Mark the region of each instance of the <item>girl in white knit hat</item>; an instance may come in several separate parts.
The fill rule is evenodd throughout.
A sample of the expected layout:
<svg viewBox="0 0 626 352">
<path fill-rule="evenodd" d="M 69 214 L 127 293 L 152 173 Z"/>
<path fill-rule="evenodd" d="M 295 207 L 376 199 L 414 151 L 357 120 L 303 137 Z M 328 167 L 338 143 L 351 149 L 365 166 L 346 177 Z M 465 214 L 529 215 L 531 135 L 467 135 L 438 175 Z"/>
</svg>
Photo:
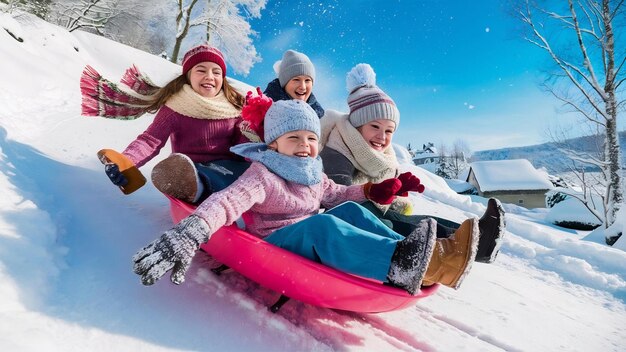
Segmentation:
<svg viewBox="0 0 626 352">
<path fill-rule="evenodd" d="M 400 121 L 400 114 L 394 101 L 376 85 L 375 73 L 369 64 L 357 64 L 347 75 L 348 103 L 350 112 L 346 114 L 328 109 L 322 121 L 321 155 L 326 175 L 337 183 L 347 185 L 374 182 L 398 175 L 398 162 L 392 146 L 392 139 Z M 500 204 L 496 199 L 489 199 L 487 210 L 479 222 L 482 240 L 479 244 L 476 260 L 482 262 L 492 262 L 497 254 L 504 231 L 504 213 Z M 408 197 L 397 197 L 390 206 L 368 203 L 363 205 L 386 222 L 397 232 L 404 235 L 410 233 L 417 224 L 428 216 L 412 215 L 412 207 Z M 437 236 L 442 239 L 453 235 L 460 225 L 450 220 L 434 217 L 437 221 Z"/>
</svg>

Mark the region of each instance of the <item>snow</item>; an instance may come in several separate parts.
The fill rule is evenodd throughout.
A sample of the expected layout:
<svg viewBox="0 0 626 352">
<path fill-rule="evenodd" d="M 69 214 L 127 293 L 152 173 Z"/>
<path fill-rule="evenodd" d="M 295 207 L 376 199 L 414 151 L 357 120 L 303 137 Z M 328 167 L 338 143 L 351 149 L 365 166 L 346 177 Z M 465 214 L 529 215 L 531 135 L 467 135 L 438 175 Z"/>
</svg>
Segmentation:
<svg viewBox="0 0 626 352">
<path fill-rule="evenodd" d="M 595 216 L 578 200 L 573 197 L 569 197 L 554 205 L 549 211 L 548 215 L 547 215 L 545 220 L 553 223 L 562 222 L 575 222 L 592 226 L 599 226 L 601 223 L 599 219 Z M 595 204 L 601 206 L 601 200 L 598 199 Z"/>
<path fill-rule="evenodd" d="M 172 351 L 203 350 L 226 351 L 544 351 L 622 351 L 626 349 L 626 252 L 623 238 L 612 248 L 597 241 L 581 240 L 592 233 L 558 228 L 545 220 L 547 209 L 526 209 L 506 203 L 507 236 L 496 262 L 489 265 L 476 263 L 459 291 L 444 288 L 408 309 L 382 314 L 361 314 L 328 310 L 291 301 L 276 315 L 264 308 L 279 296 L 231 272 L 217 277 L 207 269 L 215 263 L 200 252 L 195 258 L 185 284 L 176 287 L 166 279 L 146 288 L 132 272 L 131 255 L 171 226 L 167 201 L 149 184 L 128 197 L 115 189 L 106 177 L 95 153 L 102 148 L 122 149 L 151 122 L 151 115 L 130 122 L 81 117 L 78 78 L 85 64 L 91 64 L 108 77 L 117 78 L 133 62 L 159 84 L 172 78 L 180 68 L 162 59 L 110 41 L 80 32 L 71 33 L 31 17 L 18 23 L 2 15 L 0 25 L 21 34 L 23 43 L 0 30 L 0 203 L 0 351 Z M 415 210 L 460 221 L 484 213 L 486 198 L 457 195 L 440 177 L 405 162 L 401 169 L 413 171 L 428 188 L 422 195 L 411 195 Z M 164 152 L 141 169 L 145 175 L 168 151 Z M 623 207 L 616 228 L 625 229 Z M 267 82 L 248 82 L 260 86 Z"/>
<path fill-rule="evenodd" d="M 476 161 L 470 164 L 471 169 L 479 183 L 482 192 L 494 191 L 523 190 L 545 190 L 554 188 L 549 180 L 547 174 L 541 172 L 533 167 L 529 161 L 525 159 L 515 159 L 511 160 Z"/>
</svg>

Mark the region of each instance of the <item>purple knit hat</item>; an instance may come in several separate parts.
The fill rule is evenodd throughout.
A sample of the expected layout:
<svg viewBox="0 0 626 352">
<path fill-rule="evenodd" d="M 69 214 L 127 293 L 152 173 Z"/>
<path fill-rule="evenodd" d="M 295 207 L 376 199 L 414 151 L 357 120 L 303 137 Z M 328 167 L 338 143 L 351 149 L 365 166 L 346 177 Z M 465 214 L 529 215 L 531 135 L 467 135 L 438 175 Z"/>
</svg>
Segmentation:
<svg viewBox="0 0 626 352">
<path fill-rule="evenodd" d="M 347 75 L 346 80 L 348 92 L 350 93 L 347 100 L 350 111 L 349 116 L 349 120 L 354 127 L 360 127 L 372 121 L 380 119 L 393 120 L 398 127 L 400 119 L 400 113 L 396 106 L 395 102 L 376 85 L 375 73 L 369 64 L 357 64 Z"/>
<path fill-rule="evenodd" d="M 182 72 L 185 76 L 189 70 L 199 63 L 207 61 L 212 62 L 220 66 L 222 70 L 222 77 L 226 77 L 226 66 L 223 54 L 216 48 L 210 46 L 206 44 L 202 44 L 192 48 L 185 53 L 182 63 L 183 68 Z"/>
</svg>

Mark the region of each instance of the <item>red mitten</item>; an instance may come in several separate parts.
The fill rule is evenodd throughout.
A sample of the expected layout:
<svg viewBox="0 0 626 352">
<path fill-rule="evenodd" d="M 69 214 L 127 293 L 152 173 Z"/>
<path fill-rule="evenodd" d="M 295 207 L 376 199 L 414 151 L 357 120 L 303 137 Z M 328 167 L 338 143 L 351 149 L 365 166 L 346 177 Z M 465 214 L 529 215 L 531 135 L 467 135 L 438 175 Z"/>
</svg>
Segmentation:
<svg viewBox="0 0 626 352">
<path fill-rule="evenodd" d="M 396 178 L 391 178 L 393 179 L 388 179 L 376 184 L 368 183 L 364 185 L 364 191 L 367 198 L 379 204 L 391 204 L 394 199 L 395 195 L 400 189 L 402 185 L 401 181 Z"/>
<path fill-rule="evenodd" d="M 241 113 L 243 120 L 247 121 L 249 126 L 256 132 L 259 137 L 263 138 L 264 133 L 263 126 L 263 121 L 267 111 L 273 103 L 272 99 L 264 95 L 259 87 L 256 87 L 258 96 L 253 96 L 251 91 L 248 91 L 246 98 L 246 102 L 242 109 Z"/>
<path fill-rule="evenodd" d="M 415 191 L 420 193 L 424 193 L 425 187 L 421 182 L 419 178 L 409 172 L 405 172 L 398 176 L 398 179 L 402 182 L 402 186 L 396 195 L 402 196 L 404 197 L 408 196 L 408 191 Z"/>
</svg>

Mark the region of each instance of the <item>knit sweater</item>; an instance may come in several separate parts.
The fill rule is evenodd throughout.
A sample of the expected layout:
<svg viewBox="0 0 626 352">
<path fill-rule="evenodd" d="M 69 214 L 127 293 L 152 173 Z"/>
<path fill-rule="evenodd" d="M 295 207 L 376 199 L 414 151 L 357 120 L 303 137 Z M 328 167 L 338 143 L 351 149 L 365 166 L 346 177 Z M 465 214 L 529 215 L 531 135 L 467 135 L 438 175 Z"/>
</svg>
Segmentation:
<svg viewBox="0 0 626 352">
<path fill-rule="evenodd" d="M 307 186 L 287 181 L 270 171 L 261 163 L 253 162 L 246 172 L 230 186 L 224 190 L 213 194 L 196 209 L 194 214 L 203 218 L 209 226 L 211 234 L 222 226 L 233 224 L 245 211 L 250 215 L 251 221 L 247 225 L 247 231 L 259 237 L 264 237 L 281 228 L 295 223 L 318 213 L 321 206 L 330 208 L 346 201 L 362 202 L 366 200 L 362 185 L 352 186 L 337 185 L 324 175 L 322 182 L 311 186 Z"/>
<path fill-rule="evenodd" d="M 171 142 L 172 152 L 185 154 L 197 163 L 228 159 L 241 159 L 228 150 L 231 146 L 248 141 L 241 133 L 237 125 L 241 120 L 240 113 L 221 94 L 213 99 L 204 98 L 193 92 L 190 87 L 186 86 L 181 92 L 168 100 L 165 105 L 160 108 L 150 126 L 132 142 L 128 146 L 123 152 L 137 167 L 142 166 L 158 154 L 169 138 Z"/>
</svg>

